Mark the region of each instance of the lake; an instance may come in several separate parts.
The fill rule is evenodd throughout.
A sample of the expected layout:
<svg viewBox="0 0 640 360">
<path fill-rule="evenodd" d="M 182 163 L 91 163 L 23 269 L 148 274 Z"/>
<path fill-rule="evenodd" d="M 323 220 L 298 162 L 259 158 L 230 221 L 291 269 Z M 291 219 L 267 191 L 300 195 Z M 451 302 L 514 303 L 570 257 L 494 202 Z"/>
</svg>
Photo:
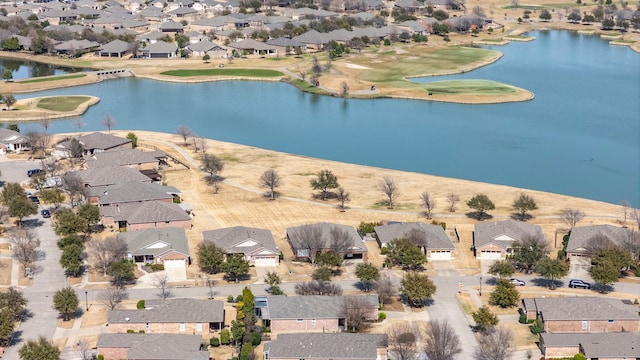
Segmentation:
<svg viewBox="0 0 640 360">
<path fill-rule="evenodd" d="M 0 58 L 0 74 L 6 69 L 12 71 L 12 79 L 16 80 L 34 77 L 50 76 L 55 75 L 60 75 L 66 73 L 71 73 L 85 71 L 91 71 L 89 70 L 80 68 L 64 67 L 56 65 L 42 63 L 25 60 L 12 59 L 6 58 Z"/>
<path fill-rule="evenodd" d="M 86 94 L 100 97 L 101 101 L 83 116 L 83 131 L 102 130 L 101 119 L 108 113 L 116 120 L 118 129 L 142 129 L 173 133 L 179 125 L 189 126 L 199 136 L 324 159 L 473 180 L 552 192 L 616 203 L 626 199 L 640 207 L 640 55 L 625 47 L 611 46 L 601 38 L 565 31 L 531 32 L 537 39 L 531 42 L 513 42 L 506 46 L 487 46 L 505 53 L 504 57 L 494 64 L 460 75 L 412 80 L 424 82 L 456 78 L 480 78 L 500 81 L 535 92 L 535 99 L 529 102 L 483 105 L 468 105 L 392 99 L 361 100 L 326 97 L 304 93 L 285 83 L 235 81 L 188 84 L 169 83 L 135 78 L 112 80 L 92 85 L 15 96 L 19 98 L 45 95 Z M 72 120 L 59 120 L 50 129 L 56 132 L 76 132 Z M 23 124 L 22 128 L 39 126 Z"/>
</svg>

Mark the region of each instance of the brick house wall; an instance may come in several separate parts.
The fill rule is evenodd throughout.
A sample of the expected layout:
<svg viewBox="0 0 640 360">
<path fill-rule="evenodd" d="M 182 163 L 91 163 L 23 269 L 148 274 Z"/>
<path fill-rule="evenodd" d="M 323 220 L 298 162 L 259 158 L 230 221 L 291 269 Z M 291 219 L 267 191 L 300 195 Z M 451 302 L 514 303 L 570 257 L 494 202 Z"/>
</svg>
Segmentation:
<svg viewBox="0 0 640 360">
<path fill-rule="evenodd" d="M 105 360 L 126 360 L 127 358 L 128 352 L 128 348 L 98 348 L 98 354 L 102 354 L 103 355 Z"/>
<path fill-rule="evenodd" d="M 185 229 L 191 229 L 191 219 L 186 220 L 178 221 L 163 222 L 159 222 L 155 223 L 151 222 L 150 223 L 132 224 L 128 224 L 127 231 L 133 231 L 156 228 L 179 227 Z"/>
<path fill-rule="evenodd" d="M 141 329 L 148 333 L 160 333 L 183 334 L 195 334 L 202 335 L 209 334 L 209 323 L 198 323 L 202 325 L 201 331 L 197 329 L 197 323 L 185 323 L 184 331 L 180 331 L 180 323 L 149 323 L 149 327 L 147 329 L 146 323 L 110 323 L 108 326 L 108 333 L 126 333 L 128 329 L 138 333 Z"/>
<path fill-rule="evenodd" d="M 281 319 L 271 320 L 271 324 L 270 328 L 273 333 L 282 332 L 337 332 L 340 330 L 338 326 L 338 318 L 333 318 L 331 319 L 301 319 L 301 322 L 297 319 Z"/>
<path fill-rule="evenodd" d="M 607 320 L 585 321 L 584 326 L 582 320 L 568 321 L 544 321 L 544 327 L 546 332 L 555 333 L 587 333 L 610 332 L 640 332 L 640 319 L 638 320 L 617 320 L 610 322 Z"/>
</svg>

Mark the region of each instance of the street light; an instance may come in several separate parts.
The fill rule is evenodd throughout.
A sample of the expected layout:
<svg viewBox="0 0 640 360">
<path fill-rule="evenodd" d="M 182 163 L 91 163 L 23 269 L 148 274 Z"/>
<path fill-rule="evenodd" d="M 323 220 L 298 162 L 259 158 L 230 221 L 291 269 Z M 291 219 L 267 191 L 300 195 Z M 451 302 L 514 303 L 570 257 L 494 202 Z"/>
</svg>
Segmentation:
<svg viewBox="0 0 640 360">
<path fill-rule="evenodd" d="M 89 311 L 88 302 L 88 291 L 85 291 L 85 299 L 86 311 Z"/>
<path fill-rule="evenodd" d="M 479 294 L 480 298 L 482 295 L 482 275 L 480 275 L 479 278 L 480 283 Z"/>
</svg>

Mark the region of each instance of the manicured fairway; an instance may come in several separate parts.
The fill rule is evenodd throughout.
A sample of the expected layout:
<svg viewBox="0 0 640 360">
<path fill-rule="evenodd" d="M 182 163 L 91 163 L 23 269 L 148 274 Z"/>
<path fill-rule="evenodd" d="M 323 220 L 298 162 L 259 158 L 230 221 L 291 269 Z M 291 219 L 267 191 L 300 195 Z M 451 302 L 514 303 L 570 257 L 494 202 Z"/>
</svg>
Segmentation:
<svg viewBox="0 0 640 360">
<path fill-rule="evenodd" d="M 73 111 L 77 109 L 79 105 L 90 100 L 91 98 L 87 96 L 57 96 L 53 97 L 49 97 L 40 99 L 37 103 L 36 107 L 52 111 L 65 112 Z"/>
<path fill-rule="evenodd" d="M 65 75 L 52 77 L 34 78 L 26 80 L 18 81 L 17 82 L 17 83 L 24 84 L 32 83 L 45 82 L 72 79 L 84 77 L 87 75 L 83 73 L 79 73 L 77 74 Z"/>
<path fill-rule="evenodd" d="M 498 82 L 486 80 L 451 80 L 449 81 L 443 81 L 428 83 L 424 86 L 426 90 L 434 94 L 458 94 L 491 95 L 511 94 L 517 92 L 514 88 Z"/>
</svg>

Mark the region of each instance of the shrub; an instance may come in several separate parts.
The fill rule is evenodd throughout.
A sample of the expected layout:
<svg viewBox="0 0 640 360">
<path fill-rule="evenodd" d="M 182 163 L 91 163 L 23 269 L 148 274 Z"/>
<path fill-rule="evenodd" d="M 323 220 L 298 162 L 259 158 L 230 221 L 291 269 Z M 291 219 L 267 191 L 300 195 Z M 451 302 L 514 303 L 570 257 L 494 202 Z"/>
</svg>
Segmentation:
<svg viewBox="0 0 640 360">
<path fill-rule="evenodd" d="M 242 301 L 242 296 L 241 294 L 239 295 L 235 298 L 234 302 L 238 303 L 238 302 Z"/>
<path fill-rule="evenodd" d="M 244 343 L 250 342 L 253 346 L 258 346 L 261 342 L 261 334 L 258 332 L 250 332 L 245 335 L 243 342 Z"/>
<path fill-rule="evenodd" d="M 139 330 L 138 333 L 143 333 L 141 334 L 145 333 L 145 330 Z"/>
<path fill-rule="evenodd" d="M 136 305 L 137 309 L 145 309 L 145 300 L 139 300 Z"/>
<path fill-rule="evenodd" d="M 378 319 L 380 321 L 382 321 L 386 319 L 386 313 L 384 312 L 379 312 Z"/>
<path fill-rule="evenodd" d="M 209 342 L 212 347 L 219 347 L 220 345 L 220 340 L 218 338 L 214 337 L 212 337 Z"/>
<path fill-rule="evenodd" d="M 252 358 L 253 352 L 253 346 L 251 343 L 247 342 L 242 345 L 239 356 L 239 360 L 249 360 Z"/>
<path fill-rule="evenodd" d="M 284 260 L 284 255 L 281 250 L 279 253 L 279 260 L 282 261 Z"/>
<path fill-rule="evenodd" d="M 231 295 L 230 294 L 227 298 L 227 302 L 229 303 L 233 303 L 234 301 L 234 297 Z"/>
<path fill-rule="evenodd" d="M 223 345 L 227 345 L 231 343 L 231 334 L 229 330 L 227 329 L 223 329 L 220 334 L 220 343 Z"/>
<path fill-rule="evenodd" d="M 128 333 L 134 333 L 136 332 L 132 329 L 128 329 L 127 332 Z"/>
<path fill-rule="evenodd" d="M 150 264 L 149 267 L 154 271 L 163 271 L 164 269 L 164 265 L 162 264 Z"/>
<path fill-rule="evenodd" d="M 446 232 L 446 223 L 444 222 L 439 222 L 435 220 L 434 220 L 430 223 L 434 225 L 438 225 L 441 226 Z"/>
<path fill-rule="evenodd" d="M 265 329 L 264 327 L 264 333 L 271 333 L 271 331 L 270 327 L 266 327 Z"/>
<path fill-rule="evenodd" d="M 97 356 L 97 359 L 100 360 L 104 360 L 104 355 L 100 354 Z"/>
<path fill-rule="evenodd" d="M 537 335 L 543 332 L 544 332 L 544 327 L 542 322 L 540 319 L 536 319 L 534 323 L 530 326 L 530 330 L 533 334 Z"/>
<path fill-rule="evenodd" d="M 526 314 L 521 314 L 519 317 L 519 323 L 523 324 L 527 324 L 528 323 L 527 316 Z"/>
<path fill-rule="evenodd" d="M 389 252 L 388 251 L 387 247 L 382 247 L 381 250 L 381 255 L 385 255 Z"/>
</svg>

